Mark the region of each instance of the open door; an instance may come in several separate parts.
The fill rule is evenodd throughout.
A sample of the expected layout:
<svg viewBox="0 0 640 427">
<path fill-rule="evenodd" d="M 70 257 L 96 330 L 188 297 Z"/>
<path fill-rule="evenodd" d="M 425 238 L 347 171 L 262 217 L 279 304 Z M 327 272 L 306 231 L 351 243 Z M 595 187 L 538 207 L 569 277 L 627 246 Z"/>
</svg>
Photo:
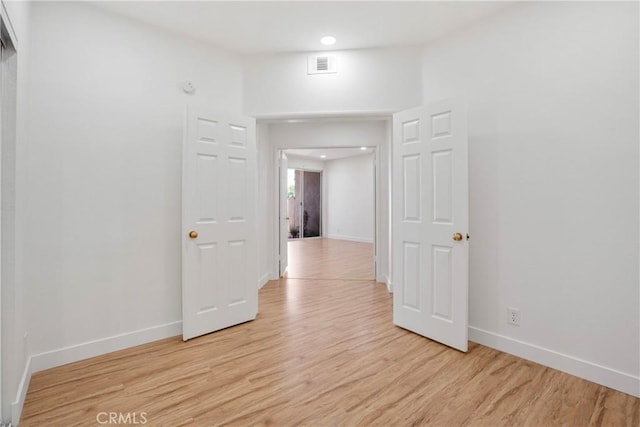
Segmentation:
<svg viewBox="0 0 640 427">
<path fill-rule="evenodd" d="M 286 154 L 281 151 L 279 161 L 279 245 L 279 276 L 283 277 L 288 265 L 288 238 L 289 232 L 288 203 L 288 162 Z"/>
<path fill-rule="evenodd" d="M 393 314 L 394 324 L 462 351 L 467 351 L 468 339 L 468 233 L 468 191 L 467 128 L 466 107 L 461 101 L 447 101 L 394 114 L 393 133 L 393 281 L 394 297 Z"/>
<path fill-rule="evenodd" d="M 256 162 L 255 119 L 235 116 L 188 107 L 186 117 L 183 157 L 182 272 L 183 334 L 185 340 L 254 319 L 257 314 L 258 303 L 256 209 L 257 171 Z"/>
</svg>

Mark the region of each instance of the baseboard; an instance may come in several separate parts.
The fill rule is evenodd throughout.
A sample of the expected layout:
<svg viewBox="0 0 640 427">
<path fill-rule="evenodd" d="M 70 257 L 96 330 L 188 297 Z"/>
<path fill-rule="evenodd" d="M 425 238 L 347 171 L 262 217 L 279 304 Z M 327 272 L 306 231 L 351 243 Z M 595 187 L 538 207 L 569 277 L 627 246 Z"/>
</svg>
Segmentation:
<svg viewBox="0 0 640 427">
<path fill-rule="evenodd" d="M 325 237 L 327 238 L 341 240 L 345 240 L 359 242 L 369 243 L 373 243 L 373 239 L 365 238 L 358 237 L 345 235 L 335 234 L 329 234 Z"/>
<path fill-rule="evenodd" d="M 260 277 L 258 285 L 258 289 L 261 289 L 269 280 L 273 280 L 271 278 L 272 274 L 270 273 L 265 273 L 264 275 Z"/>
<path fill-rule="evenodd" d="M 15 400 L 11 405 L 12 426 L 18 427 L 19 422 L 20 418 L 26 397 L 27 392 L 31 377 L 32 371 L 31 369 L 32 365 L 31 361 L 32 359 L 30 356 L 27 360 L 23 374 L 21 378 Z"/>
<path fill-rule="evenodd" d="M 111 352 L 179 335 L 182 333 L 182 320 L 169 323 L 113 336 L 112 336 L 42 353 L 31 356 L 31 372 L 36 372 L 97 356 Z"/>
<path fill-rule="evenodd" d="M 501 335 L 471 326 L 468 328 L 470 340 L 485 346 L 493 348 L 543 365 L 593 382 L 640 398 L 640 378 L 603 366 L 532 344 Z"/>
<path fill-rule="evenodd" d="M 389 293 L 393 293 L 393 288 L 391 280 L 388 276 L 385 276 L 385 281 L 387 289 Z"/>
</svg>

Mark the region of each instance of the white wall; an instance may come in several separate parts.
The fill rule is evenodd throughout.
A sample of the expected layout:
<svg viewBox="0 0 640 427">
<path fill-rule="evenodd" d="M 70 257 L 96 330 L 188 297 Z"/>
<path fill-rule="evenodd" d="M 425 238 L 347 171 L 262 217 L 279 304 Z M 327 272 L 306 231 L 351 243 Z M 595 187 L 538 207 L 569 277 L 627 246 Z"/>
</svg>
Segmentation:
<svg viewBox="0 0 640 427">
<path fill-rule="evenodd" d="M 18 197 L 21 193 L 20 189 L 23 182 L 21 156 L 22 148 L 26 143 L 26 137 L 28 109 L 28 82 L 30 11 L 30 4 L 25 2 L 4 2 L 10 29 L 15 37 L 17 55 L 4 54 L 9 57 L 5 64 L 15 68 L 16 74 L 10 73 L 7 67 L 3 69 L 5 82 L 9 74 L 13 74 L 15 92 L 3 93 L 3 111 L 12 103 L 8 97 L 15 97 L 15 109 L 9 116 L 15 115 L 8 121 L 3 121 L 2 174 L 2 218 L 3 222 L 2 247 L 3 264 L 2 269 L 2 349 L 3 353 L 2 392 L 2 411 L 3 421 L 15 423 L 20 415 L 26 384 L 22 385 L 23 375 L 27 369 L 28 355 L 27 341 L 24 337 L 27 330 L 24 283 L 16 266 L 20 259 L 21 245 L 19 226 L 21 222 L 21 204 L 23 199 Z M 11 118 L 5 116 L 2 120 Z"/>
<path fill-rule="evenodd" d="M 28 195 L 23 212 L 24 258 L 21 267 L 27 289 L 30 346 L 40 368 L 93 354 L 93 349 L 108 351 L 119 345 L 134 345 L 142 339 L 156 339 L 166 334 L 179 333 L 181 316 L 180 249 L 181 197 L 181 146 L 185 104 L 197 103 L 239 113 L 242 99 L 241 63 L 235 56 L 80 3 L 34 3 L 31 64 L 30 139 L 24 150 L 24 193 Z M 59 349 L 136 331 L 141 334 L 96 342 L 87 349 L 75 347 Z M 180 90 L 184 80 L 192 80 L 197 90 L 193 97 Z"/>
<path fill-rule="evenodd" d="M 372 49 L 341 51 L 336 52 L 338 63 L 338 72 L 334 74 L 307 75 L 307 53 L 295 53 L 247 56 L 244 62 L 244 112 L 250 115 L 259 116 L 297 115 L 303 113 L 312 113 L 378 111 L 390 112 L 421 105 L 420 48 L 397 48 L 395 49 Z"/>
<path fill-rule="evenodd" d="M 270 137 L 275 147 L 280 148 L 309 148 L 340 147 L 377 146 L 387 143 L 385 131 L 387 122 L 383 120 L 371 120 L 361 121 L 314 121 L 299 123 L 272 123 L 269 127 Z"/>
<path fill-rule="evenodd" d="M 469 104 L 470 227 L 471 231 L 469 317 L 473 339 L 517 353 L 631 393 L 640 394 L 638 238 L 638 128 L 638 3 L 551 3 L 522 3 L 472 28 L 427 46 L 423 57 L 425 102 L 453 96 L 465 97 Z M 519 328 L 506 325 L 506 306 L 521 308 L 522 324 Z M 550 350 L 540 352 L 534 346 Z"/>
<path fill-rule="evenodd" d="M 375 229 L 374 216 L 375 212 L 374 195 L 374 155 L 371 153 L 342 159 L 338 159 L 325 162 L 324 183 L 324 198 L 326 205 L 325 235 L 330 238 L 352 240 L 366 242 L 373 242 Z"/>
<path fill-rule="evenodd" d="M 324 168 L 324 161 L 311 159 L 294 155 L 287 152 L 288 168 L 309 170 L 316 171 L 322 171 Z"/>
</svg>

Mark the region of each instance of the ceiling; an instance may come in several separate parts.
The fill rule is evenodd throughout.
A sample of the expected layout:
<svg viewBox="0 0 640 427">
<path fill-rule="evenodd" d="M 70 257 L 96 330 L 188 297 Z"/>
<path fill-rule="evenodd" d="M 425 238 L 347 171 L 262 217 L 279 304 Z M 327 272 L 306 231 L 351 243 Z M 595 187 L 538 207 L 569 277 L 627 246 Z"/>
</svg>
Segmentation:
<svg viewBox="0 0 640 427">
<path fill-rule="evenodd" d="M 335 148 L 313 149 L 288 149 L 284 151 L 287 155 L 305 159 L 309 159 L 317 161 L 327 161 L 367 154 L 371 154 L 373 152 L 373 148 L 369 147 L 365 150 L 361 150 L 359 146 L 354 148 Z M 325 155 L 325 158 L 321 158 L 321 155 Z"/>
<path fill-rule="evenodd" d="M 487 2 L 477 1 L 346 1 L 342 2 L 316 1 L 293 1 L 287 2 L 261 1 L 103 1 L 94 3 L 101 8 L 165 29 L 203 41 L 226 50 L 246 54 L 304 51 L 315 51 L 327 49 L 318 42 L 321 36 L 330 34 L 337 37 L 337 42 L 331 50 L 400 46 L 411 46 L 425 44 L 450 32 L 496 13 L 513 3 L 502 1 Z"/>
</svg>

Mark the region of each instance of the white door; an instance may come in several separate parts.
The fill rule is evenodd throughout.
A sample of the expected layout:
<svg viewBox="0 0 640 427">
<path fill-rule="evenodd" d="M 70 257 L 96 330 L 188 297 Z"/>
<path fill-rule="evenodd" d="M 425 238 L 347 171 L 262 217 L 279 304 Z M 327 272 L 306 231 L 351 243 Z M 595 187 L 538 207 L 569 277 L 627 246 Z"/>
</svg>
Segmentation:
<svg viewBox="0 0 640 427">
<path fill-rule="evenodd" d="M 188 107 L 186 118 L 183 157 L 182 267 L 183 334 L 185 340 L 254 319 L 257 315 L 258 299 L 256 222 L 256 195 L 257 179 L 255 129 L 255 119 L 241 117 Z"/>
<path fill-rule="evenodd" d="M 280 221 L 279 260 L 279 274 L 281 278 L 283 276 L 288 266 L 288 236 L 289 232 L 288 215 L 288 161 L 285 153 L 281 151 L 279 162 L 279 215 Z"/>
<path fill-rule="evenodd" d="M 468 179 L 466 106 L 461 101 L 446 101 L 401 112 L 394 115 L 393 132 L 393 255 L 394 324 L 462 351 L 467 351 L 468 234 Z"/>
</svg>

